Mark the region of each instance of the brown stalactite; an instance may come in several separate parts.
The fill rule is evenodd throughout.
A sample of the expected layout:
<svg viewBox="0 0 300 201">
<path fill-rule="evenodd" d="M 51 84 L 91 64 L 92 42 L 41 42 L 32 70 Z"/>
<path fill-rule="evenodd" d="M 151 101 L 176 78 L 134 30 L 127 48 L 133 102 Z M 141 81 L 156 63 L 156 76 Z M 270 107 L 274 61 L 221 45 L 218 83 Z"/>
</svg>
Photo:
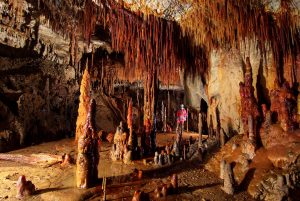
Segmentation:
<svg viewBox="0 0 300 201">
<path fill-rule="evenodd" d="M 70 40 L 70 50 L 69 48 L 70 54 L 70 65 L 75 65 L 75 48 L 76 50 L 75 43 L 75 33 L 73 33 L 75 32 L 71 33 Z"/>
<path fill-rule="evenodd" d="M 149 69 L 157 68 L 158 76 L 161 81 L 166 84 L 170 83 L 179 83 L 179 69 L 185 67 L 194 72 L 200 72 L 199 68 L 207 68 L 207 60 L 203 53 L 205 51 L 200 51 L 201 47 L 192 47 L 192 41 L 182 36 L 179 25 L 175 22 L 168 22 L 167 20 L 150 15 L 146 15 L 139 13 L 133 13 L 128 11 L 118 4 L 113 1 L 108 1 L 109 5 L 109 9 L 104 6 L 99 12 L 102 19 L 98 17 L 99 23 L 109 27 L 111 35 L 111 42 L 113 50 L 125 53 L 124 57 L 125 65 L 124 75 L 128 80 L 141 79 L 142 72 L 149 72 Z M 198 51 L 204 58 L 201 63 L 196 63 L 195 55 L 197 55 L 191 51 Z"/>
<path fill-rule="evenodd" d="M 82 27 L 83 33 L 83 37 L 87 43 L 90 43 L 91 41 L 91 37 L 95 30 L 96 23 L 98 10 L 94 3 L 93 4 L 92 0 L 89 0 L 85 1 L 85 6 L 83 12 L 83 16 L 82 20 L 83 20 L 82 24 L 83 28 Z"/>
<path fill-rule="evenodd" d="M 273 53 L 273 57 L 278 74 L 280 85 L 285 81 L 282 78 L 283 58 L 291 54 L 295 61 L 295 56 L 299 51 L 299 27 L 296 22 L 300 19 L 295 14 L 295 8 L 292 1 L 282 1 L 279 9 L 275 12 L 271 12 L 267 9 L 265 4 L 259 0 L 242 0 L 238 1 L 232 0 L 218 0 L 213 4 L 208 0 L 194 0 L 191 11 L 185 15 L 180 24 L 185 34 L 193 38 L 197 45 L 201 45 L 205 44 L 209 51 L 214 48 L 220 48 L 226 46 L 236 47 L 239 48 L 246 40 L 254 38 L 258 43 L 263 56 L 265 56 L 269 46 Z"/>
</svg>

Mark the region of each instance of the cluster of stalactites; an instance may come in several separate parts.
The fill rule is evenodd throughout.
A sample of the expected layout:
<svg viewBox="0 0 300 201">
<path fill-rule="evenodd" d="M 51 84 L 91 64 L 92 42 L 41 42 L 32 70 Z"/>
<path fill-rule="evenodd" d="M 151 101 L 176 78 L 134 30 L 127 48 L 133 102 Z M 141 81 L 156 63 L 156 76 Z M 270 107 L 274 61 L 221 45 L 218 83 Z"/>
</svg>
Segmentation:
<svg viewBox="0 0 300 201">
<path fill-rule="evenodd" d="M 184 67 L 187 71 L 200 72 L 204 72 L 207 67 L 207 60 L 206 51 L 200 47 L 193 45 L 193 41 L 182 35 L 180 26 L 176 22 L 170 21 L 151 15 L 147 15 L 140 13 L 134 13 L 127 10 L 120 4 L 112 0 L 98 0 L 96 5 L 94 0 L 85 0 L 84 3 L 80 4 L 66 0 L 56 2 L 42 0 L 36 1 L 30 0 L 40 12 L 44 14 L 53 30 L 70 39 L 70 64 L 74 64 L 78 63 L 76 51 L 81 35 L 86 43 L 90 43 L 92 35 L 95 34 L 96 25 L 100 25 L 110 32 L 112 47 L 114 51 L 124 53 L 125 67 L 125 76 L 130 80 L 142 79 L 142 75 L 146 72 L 152 71 L 151 69 L 156 68 L 159 78 L 164 84 L 173 83 L 179 83 L 180 77 L 180 72 Z"/>
<path fill-rule="evenodd" d="M 136 80 L 131 78 L 143 79 L 144 72 L 152 73 L 154 68 L 156 69 L 160 80 L 164 83 L 179 83 L 180 77 L 180 72 L 183 68 L 197 72 L 204 72 L 207 67 L 207 59 L 205 51 L 200 47 L 194 46 L 189 38 L 182 35 L 180 27 L 176 22 L 170 21 L 150 15 L 146 15 L 141 13 L 133 13 L 127 10 L 121 5 L 113 1 L 106 1 L 107 4 L 97 7 L 97 11 L 92 9 L 90 13 L 96 14 L 98 23 L 106 27 L 110 30 L 111 40 L 111 44 L 114 51 L 124 53 L 125 71 L 125 76 L 130 80 Z M 92 20 L 85 21 L 85 30 L 86 38 L 91 35 L 91 31 L 95 24 L 94 18 L 86 17 Z"/>
<path fill-rule="evenodd" d="M 192 9 L 180 22 L 185 34 L 194 38 L 196 44 L 204 45 L 209 49 L 218 48 L 228 46 L 239 48 L 243 41 L 253 38 L 258 41 L 260 50 L 265 54 L 269 46 L 272 48 L 274 56 L 274 60 L 277 64 L 280 57 L 284 55 L 296 55 L 300 45 L 299 43 L 300 39 L 299 16 L 293 12 L 295 8 L 292 0 L 281 1 L 280 7 L 276 13 L 268 11 L 264 2 L 260 0 L 218 0 L 213 3 L 209 0 L 194 0 L 193 3 Z"/>
<path fill-rule="evenodd" d="M 41 0 L 27 0 L 33 5 L 34 5 L 37 11 L 43 13 L 43 14 L 46 18 L 47 19 L 52 30 L 62 35 L 66 38 L 70 38 L 72 32 L 75 32 L 76 27 L 79 26 L 80 20 L 79 16 L 82 11 L 79 7 L 73 4 L 73 2 L 66 0 L 57 1 Z"/>
<path fill-rule="evenodd" d="M 23 0 L 8 0 L 8 4 L 11 6 L 15 13 L 16 22 L 17 21 L 22 17 L 23 13 L 23 8 L 24 4 Z"/>
</svg>

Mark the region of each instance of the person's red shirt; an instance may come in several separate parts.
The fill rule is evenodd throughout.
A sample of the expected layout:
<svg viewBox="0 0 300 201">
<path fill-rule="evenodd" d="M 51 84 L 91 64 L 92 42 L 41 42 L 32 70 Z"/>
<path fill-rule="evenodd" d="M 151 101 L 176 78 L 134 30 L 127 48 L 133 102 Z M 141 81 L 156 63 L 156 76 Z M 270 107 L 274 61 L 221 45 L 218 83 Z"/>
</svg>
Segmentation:
<svg viewBox="0 0 300 201">
<path fill-rule="evenodd" d="M 186 120 L 187 116 L 187 112 L 184 108 L 177 111 L 177 123 L 184 123 Z"/>
</svg>

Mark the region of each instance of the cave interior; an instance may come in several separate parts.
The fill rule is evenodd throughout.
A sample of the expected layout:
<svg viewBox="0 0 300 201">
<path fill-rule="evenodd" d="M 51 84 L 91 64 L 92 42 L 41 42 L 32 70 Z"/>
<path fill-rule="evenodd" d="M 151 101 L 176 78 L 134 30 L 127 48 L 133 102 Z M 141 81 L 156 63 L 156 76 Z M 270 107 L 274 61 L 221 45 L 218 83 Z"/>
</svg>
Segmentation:
<svg viewBox="0 0 300 201">
<path fill-rule="evenodd" d="M 130 200 L 134 201 L 161 200 L 298 200 L 300 195 L 300 16 L 300 0 L 290 0 L 171 0 L 1 0 L 0 6 L 0 200 Z"/>
</svg>

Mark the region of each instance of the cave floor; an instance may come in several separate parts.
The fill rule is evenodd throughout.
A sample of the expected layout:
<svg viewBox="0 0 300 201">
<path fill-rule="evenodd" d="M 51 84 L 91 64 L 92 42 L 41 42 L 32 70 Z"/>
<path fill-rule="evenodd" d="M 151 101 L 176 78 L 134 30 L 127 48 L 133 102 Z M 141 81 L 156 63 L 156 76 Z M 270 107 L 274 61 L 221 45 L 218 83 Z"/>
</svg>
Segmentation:
<svg viewBox="0 0 300 201">
<path fill-rule="evenodd" d="M 148 158 L 146 163 L 142 160 L 134 161 L 133 164 L 127 165 L 120 162 L 112 162 L 109 157 L 109 152 L 111 145 L 107 142 L 102 142 L 100 151 L 99 174 L 100 181 L 104 176 L 107 177 L 107 181 L 106 200 L 132 200 L 132 196 L 135 190 L 140 189 L 150 194 L 150 200 L 248 200 L 253 200 L 247 192 L 239 192 L 233 196 L 226 195 L 220 188 L 223 182 L 216 175 L 204 169 L 204 165 L 194 161 L 188 161 L 178 162 L 170 166 L 165 166 L 158 168 L 151 163 L 151 158 Z M 20 175 L 25 175 L 27 179 L 32 181 L 35 185 L 37 189 L 36 194 L 26 199 L 29 200 L 47 200 L 51 201 L 80 200 L 102 200 L 101 182 L 95 187 L 85 190 L 80 190 L 75 187 L 75 174 L 76 166 L 74 165 L 63 167 L 59 164 L 38 164 L 36 165 L 0 160 L 0 200 L 18 200 L 15 198 L 16 192 L 16 181 Z M 45 143 L 9 152 L 9 154 L 20 154 L 25 155 L 44 153 L 42 154 L 62 155 L 69 152 L 71 156 L 75 156 L 74 139 L 64 139 L 59 141 Z M 167 196 L 167 198 L 154 198 L 154 191 L 156 187 L 168 182 L 170 176 L 174 173 L 178 173 L 179 189 L 176 194 Z M 158 146 L 164 146 L 171 141 L 175 134 L 158 134 L 157 137 Z M 143 178 L 140 180 L 132 174 L 135 168 L 143 171 Z M 191 135 L 195 137 L 198 134 L 184 133 L 184 137 Z"/>
</svg>

